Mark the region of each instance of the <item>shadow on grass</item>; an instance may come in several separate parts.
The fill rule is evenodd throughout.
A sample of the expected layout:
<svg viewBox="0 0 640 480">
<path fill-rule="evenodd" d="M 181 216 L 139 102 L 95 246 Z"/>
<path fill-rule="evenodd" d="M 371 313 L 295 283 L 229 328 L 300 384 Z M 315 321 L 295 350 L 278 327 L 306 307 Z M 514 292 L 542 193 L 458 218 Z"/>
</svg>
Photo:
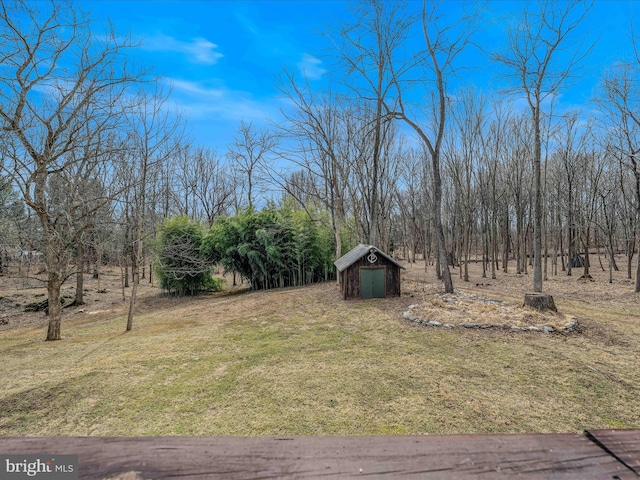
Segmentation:
<svg viewBox="0 0 640 480">
<path fill-rule="evenodd" d="M 0 436 L 9 434 L 14 435 L 18 432 L 22 433 L 26 427 L 32 427 L 48 419 L 58 419 L 64 416 L 66 411 L 73 410 L 75 405 L 92 396 L 98 391 L 100 382 L 100 372 L 91 372 L 86 374 L 64 380 L 54 384 L 43 384 L 25 391 L 17 392 L 0 399 L 0 411 L 2 415 L 0 422 Z"/>
</svg>

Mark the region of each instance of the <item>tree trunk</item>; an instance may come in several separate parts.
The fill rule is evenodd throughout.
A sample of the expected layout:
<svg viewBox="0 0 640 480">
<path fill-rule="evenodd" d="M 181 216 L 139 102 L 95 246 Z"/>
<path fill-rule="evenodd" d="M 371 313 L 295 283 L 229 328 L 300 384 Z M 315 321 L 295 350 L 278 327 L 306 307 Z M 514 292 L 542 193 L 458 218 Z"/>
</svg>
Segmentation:
<svg viewBox="0 0 640 480">
<path fill-rule="evenodd" d="M 425 274 L 428 270 L 428 265 L 430 260 L 431 248 L 430 222 L 424 221 L 424 239 L 423 252 L 424 268 Z"/>
<path fill-rule="evenodd" d="M 124 288 L 128 288 L 130 286 L 129 283 L 129 271 L 128 260 L 127 262 L 126 257 L 125 255 L 124 273 L 123 278 L 124 284 Z"/>
<path fill-rule="evenodd" d="M 612 284 L 613 282 L 613 258 L 613 249 L 612 247 L 610 252 L 609 259 L 609 283 Z"/>
<path fill-rule="evenodd" d="M 502 268 L 504 273 L 508 273 L 509 248 L 510 242 L 510 235 L 509 220 L 508 207 L 505 207 L 505 214 L 503 230 L 503 250 L 502 254 L 503 260 Z"/>
<path fill-rule="evenodd" d="M 495 217 L 492 222 L 493 236 L 492 240 L 491 273 L 492 273 L 491 277 L 493 280 L 497 279 L 496 270 L 498 267 L 497 263 L 498 261 L 498 252 L 497 233 L 497 229 Z"/>
<path fill-rule="evenodd" d="M 584 245 L 585 249 L 584 260 L 584 268 L 583 277 L 590 278 L 590 258 L 589 254 L 590 236 L 590 227 L 587 226 L 586 231 Z"/>
<path fill-rule="evenodd" d="M 47 285 L 48 301 L 49 311 L 48 309 L 49 323 L 46 341 L 55 341 L 61 339 L 61 305 L 60 296 L 62 281 L 62 273 L 61 256 L 64 252 L 64 247 L 57 242 L 57 235 L 51 228 L 50 220 L 46 212 L 47 208 L 47 201 L 45 192 L 48 176 L 48 169 L 39 167 L 36 171 L 34 185 L 34 202 L 30 205 L 37 213 L 42 223 L 45 235 L 46 247 L 46 261 L 48 277 Z"/>
<path fill-rule="evenodd" d="M 574 253 L 573 243 L 572 236 L 572 228 L 569 224 L 568 229 L 568 242 L 567 249 L 568 247 L 567 266 L 567 276 L 572 276 L 572 265 L 575 254 Z M 570 219 L 572 214 L 569 214 Z"/>
<path fill-rule="evenodd" d="M 336 260 L 342 256 L 342 242 L 341 238 L 342 224 L 342 218 L 340 214 L 341 203 L 335 204 L 331 206 L 331 223 L 333 231 L 336 248 L 335 250 L 336 254 Z M 332 187 L 337 189 L 337 177 L 334 173 L 332 180 Z M 334 196 L 337 202 L 342 202 L 342 197 L 340 192 L 336 192 Z M 339 284 L 339 275 L 336 274 L 336 284 Z M 334 164 L 334 172 L 336 168 Z"/>
<path fill-rule="evenodd" d="M 465 282 L 469 282 L 469 276 L 468 265 L 470 258 L 470 247 L 471 249 L 470 242 L 471 244 L 470 237 L 470 217 L 466 226 L 465 224 L 465 231 L 463 239 L 464 261 L 464 272 L 463 279 Z"/>
<path fill-rule="evenodd" d="M 453 285 L 450 271 L 446 256 L 445 241 L 441 212 L 442 194 L 442 186 L 439 167 L 439 160 L 436 155 L 432 155 L 434 182 L 434 191 L 433 195 L 434 205 L 434 216 L 438 247 L 438 257 L 440 265 L 440 270 L 445 289 L 445 293 L 454 293 Z"/>
<path fill-rule="evenodd" d="M 489 246 L 491 242 L 489 230 L 488 220 L 488 216 L 485 209 L 485 214 L 483 220 L 483 229 L 481 239 L 482 239 L 482 243 L 481 247 L 482 251 L 482 278 L 487 278 L 487 268 L 489 260 Z"/>
<path fill-rule="evenodd" d="M 123 303 L 126 299 L 125 294 L 125 272 L 122 263 L 122 259 L 120 260 L 121 286 L 122 299 Z"/>
<path fill-rule="evenodd" d="M 548 279 L 548 258 L 549 254 L 548 245 L 548 237 L 546 231 L 546 227 L 545 229 L 544 251 L 543 256 L 544 258 L 543 275 L 544 280 L 547 281 Z"/>
<path fill-rule="evenodd" d="M 529 252 L 528 254 L 528 237 L 529 225 L 528 223 L 524 233 L 522 244 L 523 245 L 522 262 L 523 262 L 521 272 L 528 275 Z"/>
<path fill-rule="evenodd" d="M 610 252 L 611 252 L 611 260 L 615 271 L 618 271 L 619 269 L 615 261 L 615 258 L 614 253 L 616 248 L 615 247 L 613 238 L 613 234 L 609 234 L 608 236 Z"/>
<path fill-rule="evenodd" d="M 84 249 L 81 243 L 78 243 L 77 250 L 78 248 L 77 259 L 76 282 L 76 289 L 75 296 L 74 305 L 83 305 L 84 303 L 83 297 L 84 283 L 83 266 L 84 268 Z"/>
<path fill-rule="evenodd" d="M 519 197 L 516 201 L 518 205 L 516 211 L 516 274 L 523 274 L 523 264 L 524 262 L 522 258 L 523 242 L 523 214 L 521 210 L 520 203 Z"/>
<path fill-rule="evenodd" d="M 137 227 L 136 242 L 134 249 L 135 255 L 132 262 L 132 272 L 133 282 L 127 319 L 126 331 L 132 331 L 133 319 L 138 286 L 140 282 L 140 263 L 142 255 L 142 244 L 143 232 L 142 221 L 140 221 Z"/>
<path fill-rule="evenodd" d="M 127 332 L 132 330 L 133 322 L 133 318 L 135 306 L 137 291 L 139 283 L 139 267 L 136 265 L 132 265 L 133 281 L 133 285 L 131 293 L 129 309 L 128 312 L 126 330 Z"/>
<path fill-rule="evenodd" d="M 371 181 L 372 186 L 371 197 L 371 202 L 369 212 L 370 219 L 369 220 L 367 236 L 367 242 L 372 245 L 376 245 L 380 243 L 381 240 L 379 235 L 378 202 L 378 159 L 377 157 L 379 148 L 378 134 L 376 134 L 376 140 L 374 144 L 373 173 L 373 177 Z"/>
<path fill-rule="evenodd" d="M 543 213 L 542 208 L 541 166 L 541 143 L 540 120 L 540 102 L 538 99 L 534 114 L 534 128 L 535 132 L 534 147 L 534 175 L 535 193 L 534 230 L 534 265 L 533 286 L 534 292 L 542 292 L 543 287 L 542 268 L 542 217 Z"/>
<path fill-rule="evenodd" d="M 49 270 L 48 275 L 47 289 L 48 295 L 48 308 L 49 322 L 46 340 L 51 341 L 61 340 L 61 314 L 62 312 L 60 299 L 61 287 L 61 278 L 59 270 L 59 264 L 56 258 L 48 263 Z M 53 247 L 47 247 L 50 249 Z"/>
<path fill-rule="evenodd" d="M 336 227 L 334 230 L 334 236 L 336 247 L 336 259 L 340 258 L 341 256 L 342 247 L 341 236 L 340 232 Z M 339 276 L 337 273 L 336 278 L 336 284 L 340 285 L 339 284 Z"/>
</svg>

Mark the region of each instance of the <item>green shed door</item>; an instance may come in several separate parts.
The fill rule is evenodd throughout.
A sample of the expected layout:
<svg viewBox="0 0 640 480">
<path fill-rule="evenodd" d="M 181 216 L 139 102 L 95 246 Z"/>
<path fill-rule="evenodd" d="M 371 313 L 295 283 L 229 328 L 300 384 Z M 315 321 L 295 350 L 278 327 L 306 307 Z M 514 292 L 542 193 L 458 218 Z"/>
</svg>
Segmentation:
<svg viewBox="0 0 640 480">
<path fill-rule="evenodd" d="M 360 270 L 361 298 L 365 299 L 370 298 L 385 298 L 385 269 L 363 269 Z"/>
</svg>

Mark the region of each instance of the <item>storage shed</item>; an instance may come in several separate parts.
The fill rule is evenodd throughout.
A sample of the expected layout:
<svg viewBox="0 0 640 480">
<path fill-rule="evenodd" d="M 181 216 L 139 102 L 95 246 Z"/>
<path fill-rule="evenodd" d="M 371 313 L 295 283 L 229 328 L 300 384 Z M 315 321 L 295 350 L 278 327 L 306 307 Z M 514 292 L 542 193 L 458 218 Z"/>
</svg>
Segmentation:
<svg viewBox="0 0 640 480">
<path fill-rule="evenodd" d="M 351 298 L 383 298 L 389 296 L 399 296 L 401 292 L 400 277 L 400 269 L 405 269 L 402 265 L 373 245 L 360 244 L 333 263 L 337 268 L 341 292 L 344 299 Z"/>
</svg>

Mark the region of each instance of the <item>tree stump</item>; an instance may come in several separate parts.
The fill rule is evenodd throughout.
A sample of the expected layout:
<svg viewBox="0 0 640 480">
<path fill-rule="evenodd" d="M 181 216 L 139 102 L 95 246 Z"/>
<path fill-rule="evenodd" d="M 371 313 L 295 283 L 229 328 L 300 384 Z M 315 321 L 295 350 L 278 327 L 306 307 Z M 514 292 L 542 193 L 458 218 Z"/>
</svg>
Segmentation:
<svg viewBox="0 0 640 480">
<path fill-rule="evenodd" d="M 540 293 L 525 293 L 524 306 L 530 307 L 540 311 L 551 310 L 557 312 L 557 308 L 556 307 L 552 296 L 548 294 Z"/>
</svg>

